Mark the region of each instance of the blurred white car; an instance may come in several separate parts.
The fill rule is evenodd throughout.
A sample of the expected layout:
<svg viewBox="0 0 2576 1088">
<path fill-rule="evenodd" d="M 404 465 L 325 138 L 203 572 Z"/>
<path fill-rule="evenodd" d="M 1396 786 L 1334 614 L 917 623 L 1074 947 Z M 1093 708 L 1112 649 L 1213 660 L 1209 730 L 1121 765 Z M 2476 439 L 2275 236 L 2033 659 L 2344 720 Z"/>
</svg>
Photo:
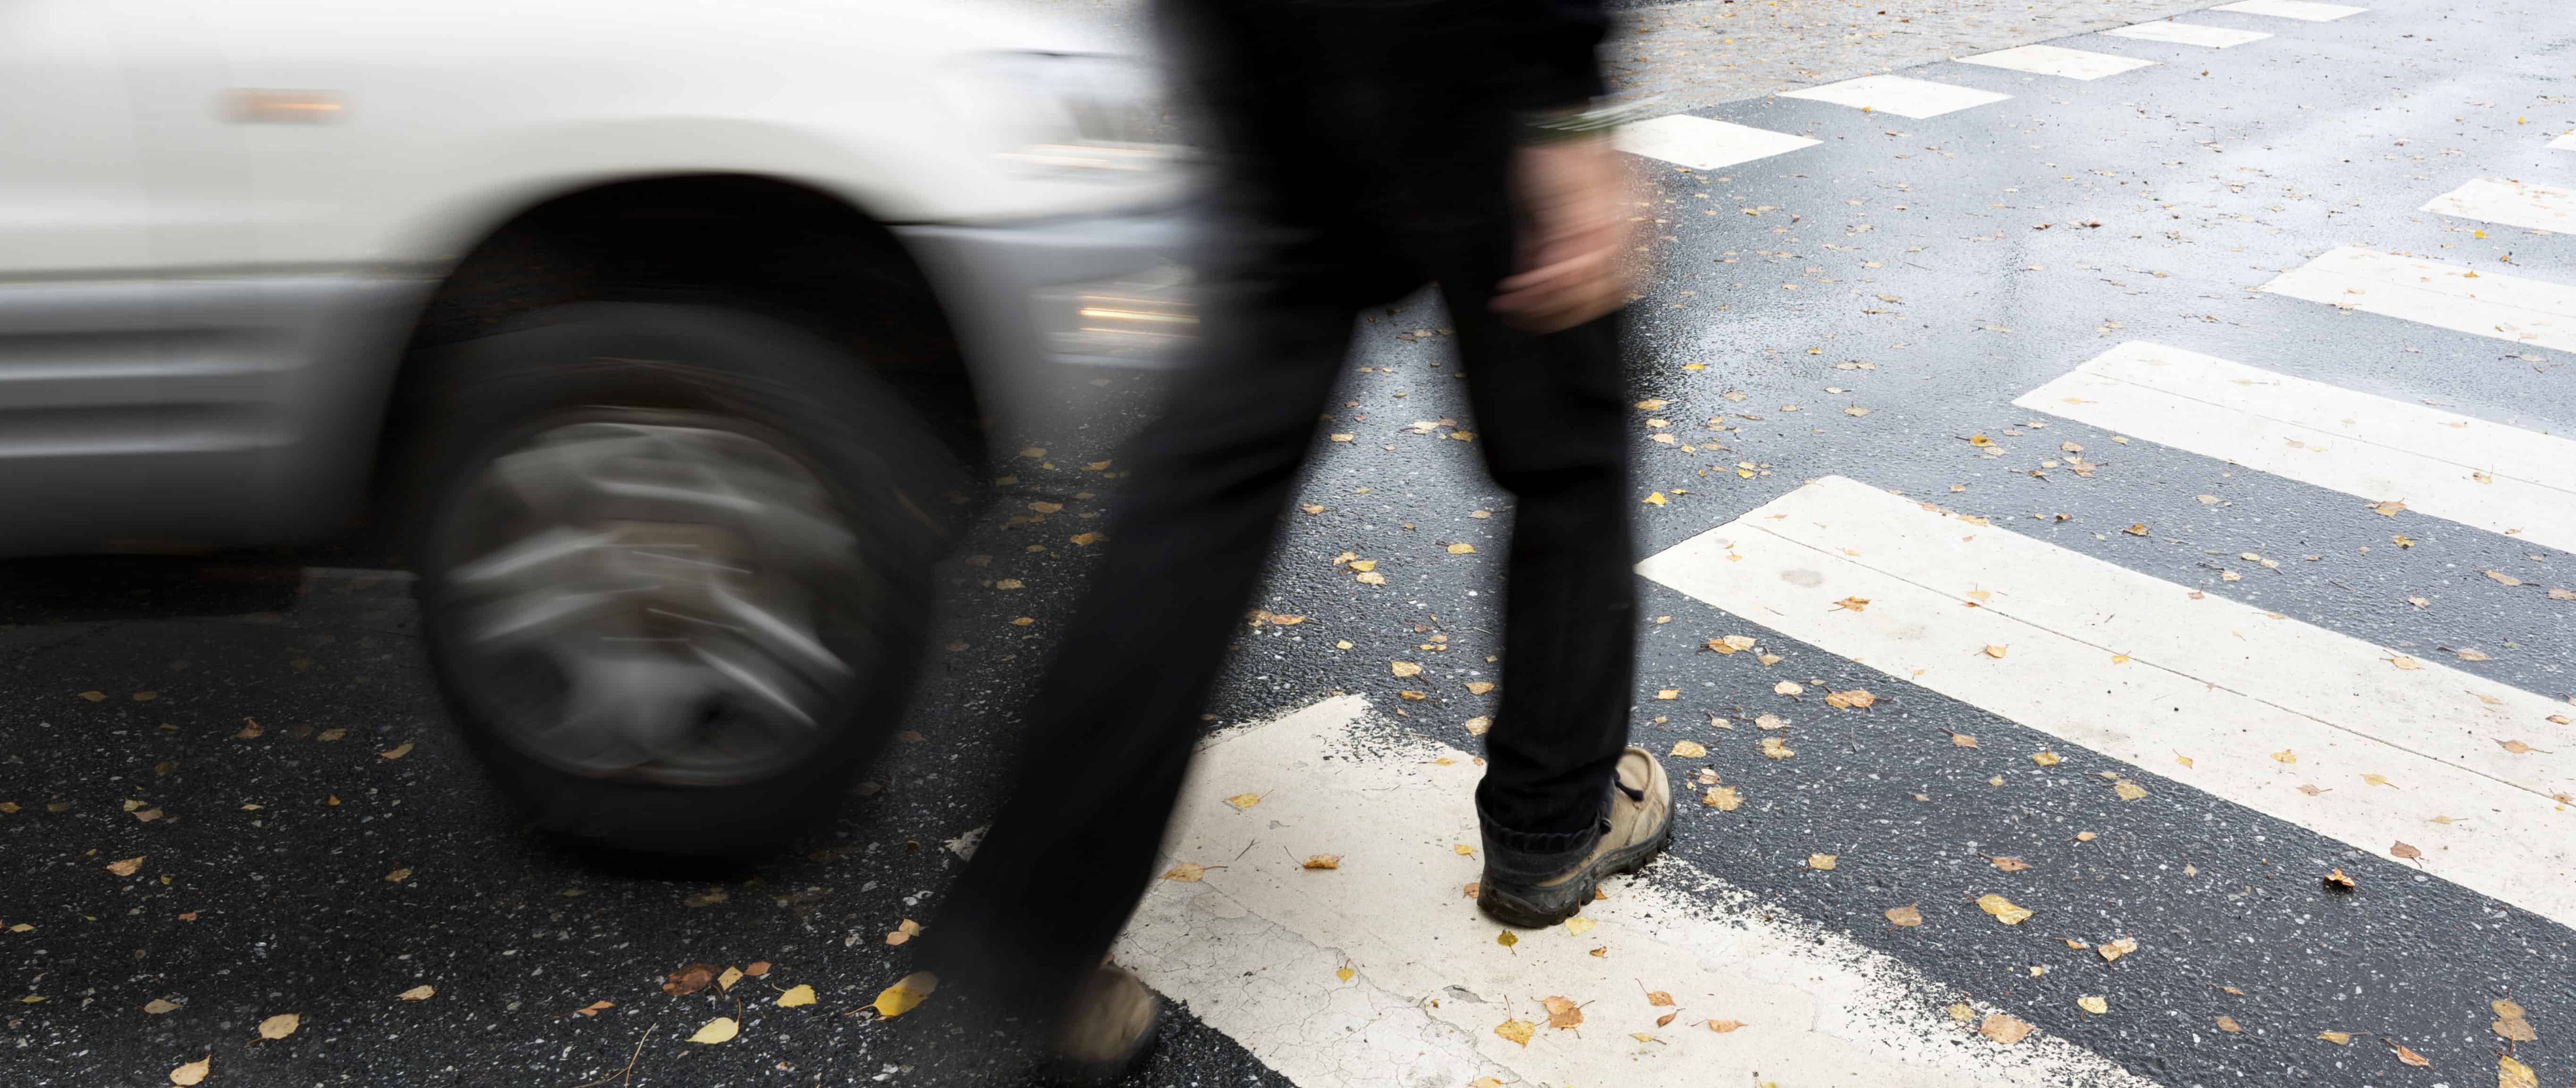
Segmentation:
<svg viewBox="0 0 2576 1088">
<path fill-rule="evenodd" d="M 430 659 L 459 727 L 542 828 L 619 847 L 720 852 L 776 840 L 827 810 L 884 737 L 910 683 L 928 612 L 927 567 L 964 511 L 987 431 L 1013 434 L 1042 418 L 1077 363 L 1150 361 L 1194 320 L 1170 289 L 1186 188 L 1146 66 L 1000 9 L 869 0 L 447 0 L 419 5 L 283 0 L 8 0 L 0 5 L 0 511 L 0 555 L 280 545 L 386 528 L 416 572 Z"/>
</svg>

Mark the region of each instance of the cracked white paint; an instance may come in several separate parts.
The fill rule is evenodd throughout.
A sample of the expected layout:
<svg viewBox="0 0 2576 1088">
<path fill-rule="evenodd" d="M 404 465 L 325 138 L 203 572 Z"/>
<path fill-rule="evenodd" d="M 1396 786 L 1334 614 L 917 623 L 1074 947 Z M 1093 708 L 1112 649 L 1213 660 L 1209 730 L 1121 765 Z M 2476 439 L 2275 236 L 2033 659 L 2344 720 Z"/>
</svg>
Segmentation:
<svg viewBox="0 0 2576 1088">
<path fill-rule="evenodd" d="M 2089 1088 L 2147 1088 L 2100 1056 L 2042 1034 L 2009 1048 L 1986 1041 L 1942 1012 L 1957 997 L 1898 961 L 1804 920 L 1772 916 L 1758 899 L 1675 860 L 1606 887 L 1610 897 L 1586 908 L 1589 932 L 1521 931 L 1510 948 L 1462 892 L 1481 864 L 1455 848 L 1478 846 L 1471 794 L 1481 769 L 1471 755 L 1370 721 L 1359 697 L 1339 697 L 1213 741 L 1203 750 L 1178 810 L 1166 860 L 1212 866 L 1199 883 L 1157 880 L 1117 946 L 1116 959 L 1304 1088 L 1458 1088 L 1486 1075 L 1508 1084 L 1674 1086 L 1766 1080 L 1795 1085 L 1904 1086 L 2083 1085 Z M 1540 1028 L 1525 1048 L 1494 1034 L 1507 1019 L 1544 1023 L 1548 995 L 1585 1002 L 1579 1030 Z M 1666 1028 L 1645 998 L 1643 990 L 1670 991 L 1680 1015 Z M 1303 869 L 1312 854 L 1340 854 L 1339 869 Z M 1720 1035 L 1700 1026 L 1709 1019 L 1744 1021 L 1743 1029 Z M 1262 800 L 1245 810 L 1224 801 L 1250 792 Z M 1681 819 L 1725 819 L 1691 806 Z"/>
</svg>

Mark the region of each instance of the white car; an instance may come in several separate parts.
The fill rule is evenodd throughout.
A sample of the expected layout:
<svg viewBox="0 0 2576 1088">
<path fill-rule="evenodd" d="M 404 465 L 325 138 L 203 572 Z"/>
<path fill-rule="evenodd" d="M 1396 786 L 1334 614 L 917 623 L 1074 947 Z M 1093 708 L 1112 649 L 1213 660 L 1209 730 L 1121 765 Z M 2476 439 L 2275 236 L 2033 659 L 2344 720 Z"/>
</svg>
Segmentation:
<svg viewBox="0 0 2576 1088">
<path fill-rule="evenodd" d="M 446 0 L 422 5 L 289 0 L 5 0 L 0 13 L 0 555 L 287 545 L 382 529 L 415 571 L 429 658 L 455 719 L 507 792 L 546 829 L 616 847 L 720 852 L 777 841 L 827 811 L 893 726 L 919 654 L 929 606 L 927 568 L 966 511 L 986 432 L 1020 433 L 1040 421 L 1080 363 L 1149 361 L 1194 320 L 1170 287 L 1186 235 L 1185 184 L 1144 65 L 1021 17 L 944 0 Z"/>
</svg>

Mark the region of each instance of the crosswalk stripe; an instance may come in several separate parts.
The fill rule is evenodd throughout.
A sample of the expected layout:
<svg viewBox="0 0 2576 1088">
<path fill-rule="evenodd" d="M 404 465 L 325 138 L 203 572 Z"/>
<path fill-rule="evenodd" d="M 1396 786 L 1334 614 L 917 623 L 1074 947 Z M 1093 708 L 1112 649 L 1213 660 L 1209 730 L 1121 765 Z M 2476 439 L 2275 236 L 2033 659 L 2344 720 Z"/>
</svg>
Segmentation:
<svg viewBox="0 0 2576 1088">
<path fill-rule="evenodd" d="M 2181 349 L 2129 341 L 2014 400 L 2014 404 L 2370 500 L 2402 500 L 2412 511 L 2558 548 L 2576 550 L 2576 441 L 2336 387 Z"/>
<path fill-rule="evenodd" d="M 2559 233 L 2576 233 L 2576 190 L 2498 178 L 2477 178 L 2424 204 L 2420 210 L 2512 226 Z"/>
<path fill-rule="evenodd" d="M 2304 0 L 2238 0 L 2238 2 L 2218 6 L 2210 10 L 2271 16 L 2316 22 L 2330 21 L 2365 12 L 2366 8 Z"/>
<path fill-rule="evenodd" d="M 1699 170 L 1718 169 L 1819 144 L 1819 140 L 1711 119 L 1684 115 L 1670 115 L 1620 126 L 1615 141 L 1620 150 Z"/>
<path fill-rule="evenodd" d="M 2263 291 L 2427 324 L 2446 329 L 2564 351 L 2576 351 L 2576 286 L 2474 269 L 2347 246 L 2329 252 L 2262 285 Z"/>
<path fill-rule="evenodd" d="M 2107 35 L 2149 41 L 2225 49 L 2273 37 L 2270 33 L 2161 20 L 2101 31 Z"/>
<path fill-rule="evenodd" d="M 1960 62 L 2029 73 L 2089 81 L 2153 65 L 2158 62 L 2046 45 L 2028 45 L 1977 55 L 1957 58 Z"/>
<path fill-rule="evenodd" d="M 1217 739 L 1202 749 L 1167 839 L 1168 865 L 1206 865 L 1198 881 L 1156 880 L 1114 951 L 1115 959 L 1303 1088 L 1465 1086 L 1485 1076 L 1513 1085 L 1705 1086 L 1713 1070 L 1757 1071 L 1781 1083 L 1935 1087 L 2076 1085 L 2150 1088 L 2104 1059 L 2060 1039 L 2036 1036 L 2008 1050 L 1978 1038 L 1921 996 L 1947 991 L 1910 966 L 1818 925 L 1770 917 L 1764 902 L 1669 858 L 1638 877 L 1614 881 L 1580 916 L 1590 927 L 1519 932 L 1509 947 L 1463 892 L 1482 864 L 1456 847 L 1479 844 L 1472 794 L 1482 769 L 1469 754 L 1371 721 L 1361 698 L 1344 695 Z M 1553 994 L 1583 1004 L 1580 1030 L 1551 1029 L 1541 1000 Z M 1495 1030 L 1514 1019 L 1534 1026 L 1535 1036 L 1516 1044 Z M 1304 869 L 1304 858 L 1338 854 L 1338 869 Z M 1650 1005 L 1642 990 L 1669 992 L 1675 1007 Z M 1711 1032 L 1708 1019 L 1742 1021 L 1742 1031 Z M 1692 1019 L 1660 1027 L 1654 1021 L 1671 1011 Z"/>
<path fill-rule="evenodd" d="M 1960 110 L 2010 99 L 2011 95 L 1948 84 L 1884 75 L 1871 75 L 1784 94 L 1780 97 L 1821 101 L 1916 119 L 1923 119 Z"/>
<path fill-rule="evenodd" d="M 1839 477 L 1826 477 L 1646 560 L 1643 576 L 1815 647 L 2235 803 L 2386 857 L 2397 842 L 2416 843 L 2429 873 L 2565 924 L 2576 924 L 2576 833 L 2576 728 L 2550 721 L 2571 708 L 2430 662 L 2140 573 Z"/>
</svg>

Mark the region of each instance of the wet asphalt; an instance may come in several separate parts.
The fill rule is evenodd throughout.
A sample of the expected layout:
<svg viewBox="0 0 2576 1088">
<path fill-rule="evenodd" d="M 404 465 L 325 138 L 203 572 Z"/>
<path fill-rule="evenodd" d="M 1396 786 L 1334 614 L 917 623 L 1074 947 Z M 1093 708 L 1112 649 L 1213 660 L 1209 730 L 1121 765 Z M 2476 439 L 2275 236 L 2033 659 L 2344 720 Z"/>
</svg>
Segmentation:
<svg viewBox="0 0 2576 1088">
<path fill-rule="evenodd" d="M 17 984 L 0 1029 L 0 1083 L 149 1085 L 207 1055 L 217 1084 L 575 1085 L 621 1074 L 636 1086 L 910 1082 L 948 1060 L 936 1038 L 860 1010 L 910 963 L 885 937 L 907 918 L 931 923 L 960 859 L 945 844 L 988 819 L 1027 685 L 1077 598 L 1114 482 L 1088 471 L 1153 404 L 1154 377 L 1117 373 L 995 477 L 1001 501 L 942 576 L 944 617 L 909 732 L 839 819 L 786 856 L 679 875 L 560 851 L 516 827 L 440 718 L 402 575 L 251 560 L 78 560 L 7 564 L 0 647 L 0 840 L 14 864 L 0 891 L 0 958 Z M 2493 660 L 2451 665 L 2551 698 L 2576 690 L 2569 608 L 2533 590 L 2576 582 L 2563 554 L 2170 449 L 2015 410 L 2009 400 L 2125 339 L 2151 340 L 2550 434 L 2576 425 L 2568 357 L 2248 290 L 2330 247 L 2355 244 L 2576 282 L 2576 241 L 2413 211 L 2471 176 L 2576 177 L 2576 155 L 2541 146 L 2575 125 L 2576 17 L 2548 0 L 2402 5 L 2326 25 L 2205 12 L 2190 21 L 2271 31 L 2275 39 L 2221 52 L 2098 37 L 2060 43 L 2161 64 L 2089 84 L 1944 62 L 1903 74 L 2013 94 L 2011 101 L 1919 121 L 1782 98 L 1741 101 L 1696 112 L 1824 141 L 1819 147 L 1703 174 L 1637 160 L 1655 287 L 1634 305 L 1629 364 L 1638 398 L 1724 450 L 1684 453 L 1637 426 L 1638 489 L 1672 496 L 1637 521 L 1648 554 L 1829 473 L 1924 496 L 2071 550 L 2398 649 L 2480 646 Z M 2494 1066 L 2487 999 L 2511 995 L 2542 1034 L 2515 1051 L 2548 1085 L 2576 1081 L 2576 935 L 2550 921 L 1912 688 L 1815 730 L 1789 762 L 1725 745 L 1705 762 L 1761 801 L 1733 814 L 1686 811 L 1673 850 L 1697 866 L 2166 1084 L 2478 1084 Z M 1332 429 L 1288 522 L 1257 608 L 1307 620 L 1245 628 L 1211 711 L 1211 727 L 1254 721 L 1341 691 L 1363 693 L 1398 726 L 1473 748 L 1462 722 L 1494 709 L 1462 682 L 1493 675 L 1509 502 L 1447 425 L 1472 432 L 1443 317 L 1424 300 L 1365 316 Z M 1705 639 L 1758 627 L 1648 584 L 1635 728 L 1655 748 L 1711 713 L 1813 713 L 1768 693 L 1779 676 L 1841 688 L 1886 679 L 1829 654 L 1768 636 L 1779 665 L 1699 652 Z M 1935 920 L 1989 887 L 1997 853 L 2037 866 L 2013 898 L 2081 930 L 2043 935 L 1963 924 L 1889 928 L 1879 911 L 1913 901 Z M 1140 1085 L 1281 1084 L 1238 1046 L 1181 1015 Z M 2383 1034 L 2432 1060 L 2427 1069 L 2313 1039 L 2323 1029 Z M 662 992 L 671 972 L 767 962 L 767 973 L 680 997 Z M 2107 965 L 2052 938 L 2136 936 L 2150 953 Z M 2300 560 L 2230 583 L 2213 561 L 2248 551 Z M 2094 452 L 2096 473 L 2032 472 L 2070 438 Z M 710 1018 L 740 1015 L 742 1036 L 719 1046 L 681 1042 Z M 1361 585 L 1331 563 L 1344 550 L 1378 560 L 1387 585 Z M 2121 806 L 2092 773 L 2131 773 L 2151 796 Z M 2330 896 L 2308 873 L 2341 865 L 2365 893 Z M 2107 992 L 2125 1017 L 2080 1014 L 2072 996 Z M 301 1017 L 292 1036 L 261 1041 L 255 1025 L 282 1012 Z M 1842 854 L 1833 880 L 1802 868 L 1810 851 Z M 801 983 L 817 1003 L 781 1009 L 778 993 Z M 1425 661 L 1422 679 L 1390 677 L 1393 658 Z M 2048 769 L 2020 757 L 2045 747 L 2068 755 Z"/>
</svg>

